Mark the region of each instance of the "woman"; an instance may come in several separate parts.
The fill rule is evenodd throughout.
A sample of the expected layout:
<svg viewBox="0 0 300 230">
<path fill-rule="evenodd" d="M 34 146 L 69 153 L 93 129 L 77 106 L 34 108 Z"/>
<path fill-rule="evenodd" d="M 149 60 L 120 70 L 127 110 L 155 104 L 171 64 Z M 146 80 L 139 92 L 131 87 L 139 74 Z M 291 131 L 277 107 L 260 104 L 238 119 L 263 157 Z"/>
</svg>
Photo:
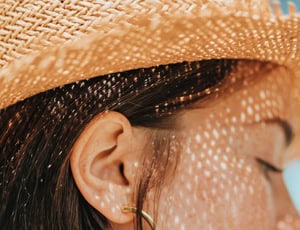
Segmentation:
<svg viewBox="0 0 300 230">
<path fill-rule="evenodd" d="M 296 163 L 286 164 L 289 159 L 297 158 L 298 118 L 297 78 L 299 17 L 293 16 L 285 18 L 272 16 L 268 3 L 264 1 L 198 2 L 130 2 L 61 2 L 49 3 L 35 1 L 4 4 L 3 48 L 1 76 L 2 82 L 0 118 L 1 178 L 1 196 L 0 222 L 3 229 L 139 229 L 150 226 L 160 229 L 241 229 L 295 229 L 299 228 L 298 206 L 295 185 L 291 178 L 298 173 Z M 281 177 L 284 164 L 286 184 L 290 191 L 291 201 Z"/>
</svg>

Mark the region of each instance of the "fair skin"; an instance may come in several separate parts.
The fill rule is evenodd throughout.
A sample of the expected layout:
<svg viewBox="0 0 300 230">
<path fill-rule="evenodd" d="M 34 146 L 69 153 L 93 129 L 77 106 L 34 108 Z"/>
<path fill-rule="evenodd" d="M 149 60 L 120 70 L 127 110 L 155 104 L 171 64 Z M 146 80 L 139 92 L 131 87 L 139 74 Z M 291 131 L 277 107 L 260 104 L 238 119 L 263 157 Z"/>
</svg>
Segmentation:
<svg viewBox="0 0 300 230">
<path fill-rule="evenodd" d="M 280 229 L 298 229 L 300 220 L 289 198 L 282 181 L 281 173 L 268 171 L 267 176 L 257 159 L 261 159 L 278 168 L 282 169 L 289 156 L 294 154 L 291 150 L 298 137 L 298 119 L 295 113 L 295 107 L 300 106 L 299 101 L 294 100 L 293 87 L 295 83 L 290 73 L 280 68 L 257 76 L 260 80 L 247 86 L 229 89 L 227 96 L 213 98 L 204 103 L 200 101 L 178 115 L 177 121 L 178 125 L 172 136 L 171 149 L 174 155 L 179 154 L 178 164 L 175 172 L 161 189 L 162 193 L 159 202 L 157 224 L 158 229 L 242 229 Z M 127 204 L 134 204 L 132 197 L 136 178 L 142 166 L 139 160 L 143 157 L 145 145 L 150 149 L 148 131 L 144 128 L 132 127 L 126 117 L 116 112 L 107 112 L 94 118 L 77 140 L 71 155 L 71 168 L 76 184 L 86 200 L 113 223 L 114 229 L 133 229 L 134 215 L 122 213 L 121 207 Z M 287 143 L 285 130 L 280 120 L 291 126 L 295 135 L 291 143 Z M 154 194 L 150 192 L 144 209 L 152 215 L 156 215 L 151 211 Z"/>
</svg>

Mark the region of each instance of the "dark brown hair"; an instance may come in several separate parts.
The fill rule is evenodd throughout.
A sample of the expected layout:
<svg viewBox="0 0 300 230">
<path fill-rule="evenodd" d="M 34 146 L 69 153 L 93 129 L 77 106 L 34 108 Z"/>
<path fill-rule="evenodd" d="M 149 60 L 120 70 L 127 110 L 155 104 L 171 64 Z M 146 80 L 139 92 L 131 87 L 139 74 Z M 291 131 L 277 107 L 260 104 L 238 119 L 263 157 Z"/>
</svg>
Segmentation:
<svg viewBox="0 0 300 230">
<path fill-rule="evenodd" d="M 106 218 L 83 199 L 73 180 L 69 164 L 69 156 L 74 143 L 84 128 L 95 115 L 107 110 L 112 110 L 120 112 L 128 118 L 132 125 L 137 126 L 147 127 L 151 130 L 170 130 L 174 125 L 174 114 L 186 105 L 207 95 L 207 89 L 213 89 L 228 75 L 235 61 L 231 60 L 211 60 L 188 63 L 186 62 L 112 74 L 78 82 L 53 89 L 36 95 L 0 111 L 0 223 L 1 229 L 107 229 L 111 226 Z M 162 146 L 168 147 L 169 138 L 162 138 L 154 135 L 153 140 L 155 150 L 152 155 L 146 156 L 150 161 L 139 179 L 135 198 L 138 211 L 136 221 L 137 229 L 142 229 L 142 223 L 140 214 L 146 195 L 149 190 L 151 181 L 164 178 L 164 174 L 154 178 L 152 172 L 161 164 L 168 165 L 168 157 L 163 161 L 160 153 Z M 162 183 L 157 182 L 155 186 L 159 189 Z"/>
</svg>

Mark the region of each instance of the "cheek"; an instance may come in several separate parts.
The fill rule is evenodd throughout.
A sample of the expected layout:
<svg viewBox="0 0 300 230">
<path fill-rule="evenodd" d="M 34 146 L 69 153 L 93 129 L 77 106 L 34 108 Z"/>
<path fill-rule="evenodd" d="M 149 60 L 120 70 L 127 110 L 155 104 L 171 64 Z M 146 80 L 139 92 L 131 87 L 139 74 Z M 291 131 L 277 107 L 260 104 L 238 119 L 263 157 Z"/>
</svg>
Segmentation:
<svg viewBox="0 0 300 230">
<path fill-rule="evenodd" d="M 255 124 L 276 117 L 287 119 L 290 113 L 286 106 L 289 97 L 287 92 L 283 92 L 280 86 L 282 84 L 279 71 L 278 75 L 269 76 L 263 81 L 237 93 L 223 101 L 215 107 L 204 109 L 200 111 L 190 112 L 184 118 L 185 132 L 180 138 L 182 145 L 178 153 L 180 157 L 175 176 L 171 186 L 163 189 L 160 204 L 159 221 L 162 225 L 160 229 L 194 229 L 196 225 L 198 229 L 239 229 L 243 226 L 251 226 L 251 229 L 272 229 L 275 224 L 276 215 L 271 185 L 265 176 L 255 158 L 259 157 L 274 158 L 264 156 L 260 153 L 269 152 L 274 143 L 267 145 L 267 141 L 263 138 L 271 136 L 256 126 L 246 126 L 251 123 Z M 275 130 L 275 134 L 281 134 L 281 130 Z M 252 127 L 259 132 L 253 133 Z M 291 84 L 286 80 L 285 84 Z"/>
<path fill-rule="evenodd" d="M 163 229 L 178 229 L 178 226 L 182 226 L 182 229 L 191 229 L 195 226 L 200 229 L 210 226 L 214 229 L 228 228 L 229 229 L 239 229 L 241 225 L 250 224 L 255 229 L 263 228 L 268 230 L 273 224 L 271 190 L 269 185 L 256 163 L 248 159 L 235 157 L 229 148 L 224 146 L 219 146 L 214 149 L 208 149 L 196 144 L 188 144 L 183 147 L 176 174 L 171 187 L 162 193 L 163 207 L 169 207 L 164 210 L 160 210 L 159 215 L 160 222 L 164 223 Z M 255 223 L 252 222 L 255 218 Z"/>
<path fill-rule="evenodd" d="M 276 147 L 273 140 L 268 144 L 269 139 L 282 139 L 282 130 L 258 125 L 264 121 L 279 117 L 290 121 L 294 120 L 291 109 L 289 87 L 282 87 L 283 84 L 287 86 L 293 82 L 286 78 L 281 78 L 285 71 L 280 69 L 276 73 L 266 76 L 263 80 L 236 93 L 218 103 L 194 111 L 190 111 L 183 115 L 182 122 L 185 128 L 183 134 L 177 137 L 181 146 L 175 155 L 179 155 L 176 173 L 170 186 L 164 186 L 162 190 L 158 215 L 159 229 L 239 229 L 243 228 L 258 229 L 274 229 L 276 216 L 271 184 L 266 178 L 259 165 L 255 159 L 258 157 L 272 161 L 277 159 L 275 152 L 272 147 Z"/>
</svg>

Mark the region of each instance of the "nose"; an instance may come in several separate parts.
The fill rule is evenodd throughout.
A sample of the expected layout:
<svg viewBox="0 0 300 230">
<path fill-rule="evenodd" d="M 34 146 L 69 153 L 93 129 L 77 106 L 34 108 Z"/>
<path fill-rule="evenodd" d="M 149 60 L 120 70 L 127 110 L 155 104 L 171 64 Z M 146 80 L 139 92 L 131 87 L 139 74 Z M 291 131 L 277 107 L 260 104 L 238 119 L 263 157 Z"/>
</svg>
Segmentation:
<svg viewBox="0 0 300 230">
<path fill-rule="evenodd" d="M 281 209 L 281 214 L 277 220 L 277 229 L 279 230 L 300 229 L 300 137 L 296 136 L 290 146 L 287 152 L 284 166 L 283 175 L 282 180 L 283 178 L 283 184 L 286 186 L 287 195 L 284 195 L 286 192 L 282 191 L 280 196 L 283 198 L 283 202 L 287 206 L 283 209 Z"/>
<path fill-rule="evenodd" d="M 299 215 L 300 215 L 300 137 L 298 134 L 289 147 L 287 151 L 284 167 L 283 176 L 284 183 L 289 194 L 292 202 Z"/>
<path fill-rule="evenodd" d="M 300 157 L 296 157 L 298 158 L 294 159 L 286 164 L 284 168 L 283 175 L 284 183 L 290 196 L 292 202 L 299 215 L 300 215 Z"/>
</svg>

